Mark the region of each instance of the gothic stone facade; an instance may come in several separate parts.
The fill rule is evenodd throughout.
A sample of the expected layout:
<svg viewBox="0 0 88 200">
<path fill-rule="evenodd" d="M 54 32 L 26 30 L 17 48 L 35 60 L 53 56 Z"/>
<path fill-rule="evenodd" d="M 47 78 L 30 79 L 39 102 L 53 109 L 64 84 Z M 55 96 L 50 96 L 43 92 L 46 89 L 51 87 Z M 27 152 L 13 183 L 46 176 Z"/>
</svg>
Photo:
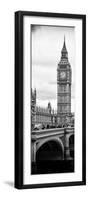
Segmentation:
<svg viewBox="0 0 88 200">
<path fill-rule="evenodd" d="M 41 106 L 36 106 L 36 90 L 33 91 L 32 89 L 31 96 L 31 119 L 32 129 L 36 126 L 34 125 L 42 124 L 42 126 L 46 127 L 44 128 L 49 128 L 51 125 L 51 127 L 56 125 L 56 115 L 54 109 L 53 111 L 50 103 L 51 102 L 49 102 L 47 107 L 45 108 L 39 107 Z"/>
</svg>

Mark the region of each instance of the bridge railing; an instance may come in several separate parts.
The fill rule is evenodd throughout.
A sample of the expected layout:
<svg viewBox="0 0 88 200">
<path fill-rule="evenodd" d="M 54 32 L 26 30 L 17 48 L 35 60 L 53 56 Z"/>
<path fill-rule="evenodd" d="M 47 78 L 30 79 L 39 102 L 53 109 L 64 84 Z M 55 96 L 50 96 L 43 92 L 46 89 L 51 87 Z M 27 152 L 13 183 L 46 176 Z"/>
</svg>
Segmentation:
<svg viewBox="0 0 88 200">
<path fill-rule="evenodd" d="M 50 129 L 40 130 L 32 131 L 32 139 L 34 139 L 46 137 L 46 134 L 48 136 L 52 136 L 53 134 L 56 135 L 61 135 L 69 133 L 74 133 L 74 128 L 72 127 L 69 127 L 65 128 L 58 128 Z"/>
</svg>

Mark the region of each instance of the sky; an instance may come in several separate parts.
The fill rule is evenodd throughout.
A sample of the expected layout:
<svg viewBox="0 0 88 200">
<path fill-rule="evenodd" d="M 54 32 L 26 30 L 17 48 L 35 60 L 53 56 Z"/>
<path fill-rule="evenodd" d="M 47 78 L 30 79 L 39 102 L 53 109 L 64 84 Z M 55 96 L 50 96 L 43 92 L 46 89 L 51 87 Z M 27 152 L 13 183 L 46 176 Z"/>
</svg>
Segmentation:
<svg viewBox="0 0 88 200">
<path fill-rule="evenodd" d="M 63 47 L 64 37 L 65 36 L 66 45 L 68 53 L 68 58 L 71 65 L 72 71 L 72 75 L 71 104 L 71 111 L 74 112 L 75 104 L 75 55 L 75 28 L 73 27 L 62 27 L 48 26 L 32 25 L 31 29 L 32 31 L 32 80 L 32 89 L 36 88 L 37 94 L 37 105 L 43 107 L 47 107 L 49 101 L 50 103 L 51 101 L 52 108 L 57 109 L 57 66 L 60 60 L 62 47 Z"/>
</svg>

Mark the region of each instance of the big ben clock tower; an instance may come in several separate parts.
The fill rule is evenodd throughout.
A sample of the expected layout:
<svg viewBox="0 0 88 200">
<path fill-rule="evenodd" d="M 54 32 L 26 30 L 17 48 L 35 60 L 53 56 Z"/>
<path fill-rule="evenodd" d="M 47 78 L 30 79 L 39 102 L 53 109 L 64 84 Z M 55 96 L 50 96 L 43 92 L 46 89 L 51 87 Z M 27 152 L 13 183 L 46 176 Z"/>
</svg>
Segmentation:
<svg viewBox="0 0 88 200">
<path fill-rule="evenodd" d="M 57 73 L 57 124 L 60 125 L 64 125 L 70 122 L 71 114 L 71 66 L 68 60 L 68 53 L 66 47 L 65 41 L 65 37 L 64 36 L 64 40 L 63 47 L 61 53 L 61 58 L 59 64 L 58 62 Z"/>
</svg>

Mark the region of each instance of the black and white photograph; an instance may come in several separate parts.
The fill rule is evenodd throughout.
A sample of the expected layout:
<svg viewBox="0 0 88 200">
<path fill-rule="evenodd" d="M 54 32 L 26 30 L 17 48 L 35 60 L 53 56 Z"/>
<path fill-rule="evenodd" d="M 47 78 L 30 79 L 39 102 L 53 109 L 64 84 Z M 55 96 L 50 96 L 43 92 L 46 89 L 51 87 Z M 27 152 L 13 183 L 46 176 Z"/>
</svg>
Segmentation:
<svg viewBox="0 0 88 200">
<path fill-rule="evenodd" d="M 86 19 L 85 15 L 78 15 L 54 13 L 24 12 L 18 11 L 15 16 L 15 60 L 15 101 L 16 101 L 15 106 L 15 187 L 20 188 L 53 187 L 59 186 L 82 185 L 86 184 L 86 161 L 85 157 L 86 153 L 86 123 L 86 108 L 85 97 L 86 93 L 85 90 L 86 50 Z"/>
<path fill-rule="evenodd" d="M 31 173 L 34 174 L 62 173 L 67 172 L 74 172 L 74 156 L 75 146 L 74 142 L 75 132 L 75 47 L 75 34 L 74 27 L 47 26 L 37 25 L 31 25 L 31 29 L 32 41 L 31 45 L 32 53 L 32 81 L 31 86 L 32 84 L 31 93 L 31 139 L 32 137 L 31 144 Z"/>
</svg>

